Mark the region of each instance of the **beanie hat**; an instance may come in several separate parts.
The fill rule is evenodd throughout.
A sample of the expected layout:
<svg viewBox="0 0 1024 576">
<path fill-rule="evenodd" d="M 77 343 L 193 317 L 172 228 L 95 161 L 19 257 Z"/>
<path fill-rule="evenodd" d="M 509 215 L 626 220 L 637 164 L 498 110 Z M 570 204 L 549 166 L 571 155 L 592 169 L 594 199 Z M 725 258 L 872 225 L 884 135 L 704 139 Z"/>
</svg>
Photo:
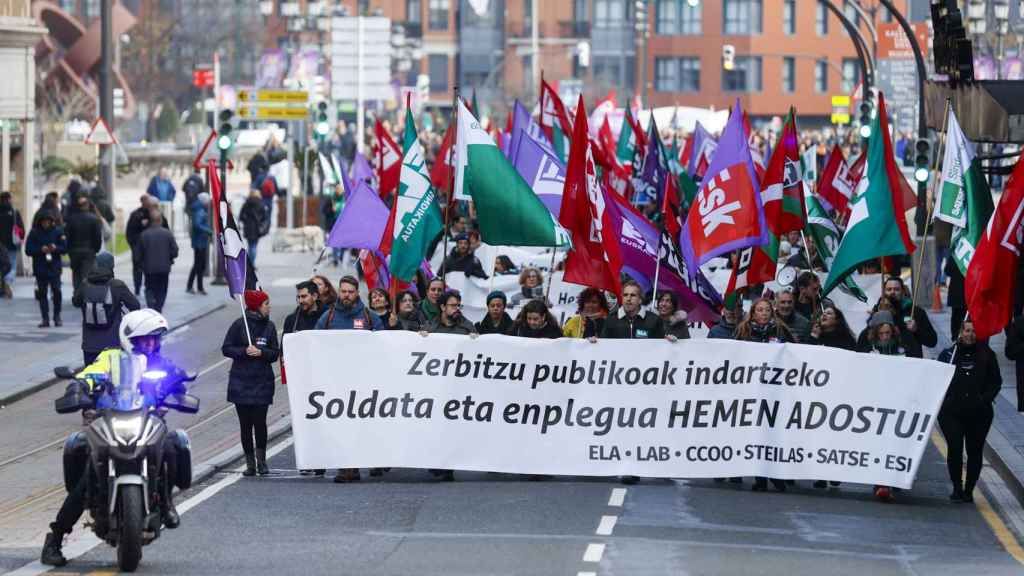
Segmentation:
<svg viewBox="0 0 1024 576">
<path fill-rule="evenodd" d="M 502 301 L 503 305 L 507 305 L 507 297 L 505 293 L 499 290 L 496 290 L 489 293 L 486 298 L 485 302 L 488 306 L 490 304 L 491 300 L 496 298 Z"/>
<path fill-rule="evenodd" d="M 113 270 L 115 263 L 114 257 L 110 252 L 102 251 L 95 258 L 95 267 L 98 269 L 109 270 Z"/>
<path fill-rule="evenodd" d="M 887 310 L 878 310 L 872 314 L 868 323 L 869 327 L 875 327 L 884 324 L 888 324 L 895 325 L 895 321 L 892 313 Z"/>
<path fill-rule="evenodd" d="M 269 295 L 265 292 L 258 290 L 246 290 L 244 293 L 244 298 L 246 309 L 253 311 L 258 311 L 261 305 L 269 299 Z"/>
</svg>

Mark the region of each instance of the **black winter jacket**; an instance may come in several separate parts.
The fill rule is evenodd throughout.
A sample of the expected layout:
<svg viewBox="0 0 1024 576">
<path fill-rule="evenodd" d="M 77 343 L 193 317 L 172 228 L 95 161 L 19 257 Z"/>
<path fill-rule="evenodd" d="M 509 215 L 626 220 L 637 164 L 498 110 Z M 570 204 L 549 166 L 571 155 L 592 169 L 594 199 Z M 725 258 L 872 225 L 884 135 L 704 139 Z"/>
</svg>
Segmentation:
<svg viewBox="0 0 1024 576">
<path fill-rule="evenodd" d="M 464 255 L 459 255 L 454 249 L 445 260 L 439 273 L 441 277 L 450 272 L 463 272 L 469 277 L 476 277 L 487 280 L 488 276 L 485 272 L 479 259 L 470 252 Z"/>
<path fill-rule="evenodd" d="M 420 328 L 430 333 L 467 335 L 477 333 L 475 326 L 464 317 L 460 316 L 456 322 L 450 326 L 444 324 L 441 320 L 441 315 Z"/>
<path fill-rule="evenodd" d="M 27 232 L 25 229 L 21 214 L 10 204 L 0 204 L 0 243 L 10 250 L 16 250 L 16 246 L 14 243 L 14 235 L 13 231 L 16 224 L 21 229 L 23 234 Z"/>
<path fill-rule="evenodd" d="M 817 339 L 811 336 L 809 344 L 819 345 L 853 351 L 857 350 L 857 342 L 849 331 L 838 328 L 829 332 L 822 331 Z"/>
<path fill-rule="evenodd" d="M 67 252 L 67 240 L 62 228 L 52 227 L 47 230 L 39 226 L 32 229 L 27 237 L 25 250 L 27 255 L 33 258 L 33 275 L 37 277 L 52 278 L 60 278 L 62 269 L 61 256 Z M 52 244 L 57 248 L 50 254 L 51 258 L 47 260 L 47 255 L 42 252 L 43 247 Z"/>
<path fill-rule="evenodd" d="M 496 334 L 509 335 L 513 327 L 514 321 L 506 311 L 498 324 L 494 324 L 489 315 L 485 314 L 484 318 L 475 324 L 477 332 L 482 335 L 485 334 Z"/>
<path fill-rule="evenodd" d="M 956 371 L 945 396 L 940 413 L 950 414 L 955 413 L 972 412 L 979 408 L 991 407 L 1001 388 L 1002 380 L 995 354 L 986 344 L 979 343 L 972 346 L 957 345 L 943 351 L 938 358 L 939 362 L 950 363 L 956 365 Z M 954 349 L 956 355 L 954 360 Z"/>
<path fill-rule="evenodd" d="M 235 320 L 225 336 L 222 346 L 223 355 L 233 360 L 229 373 L 227 401 L 238 405 L 272 405 L 275 389 L 275 379 L 273 364 L 279 358 L 280 352 L 276 329 L 272 321 L 255 312 L 247 310 L 245 314 L 254 345 L 261 350 L 263 356 L 252 358 L 245 353 L 248 343 L 245 326 L 241 318 Z"/>
<path fill-rule="evenodd" d="M 65 231 L 68 239 L 68 254 L 85 254 L 89 253 L 96 254 L 101 250 L 103 241 L 103 226 L 101 220 L 94 213 L 75 209 L 71 209 L 68 214 L 65 224 Z"/>
<path fill-rule="evenodd" d="M 316 324 L 322 313 L 320 309 L 316 308 L 307 313 L 302 311 L 298 306 L 294 311 L 285 318 L 283 326 L 283 334 L 287 334 L 292 333 L 315 329 Z"/>
<path fill-rule="evenodd" d="M 528 338 L 543 339 L 555 339 L 563 337 L 561 329 L 555 324 L 549 321 L 540 330 L 535 330 L 531 328 L 524 322 L 521 324 L 514 326 L 508 335 Z"/>
<path fill-rule="evenodd" d="M 173 263 L 179 254 L 179 249 L 173 234 L 168 229 L 151 227 L 143 232 L 135 248 L 133 258 L 135 263 L 140 266 L 146 274 L 169 274 Z"/>
<path fill-rule="evenodd" d="M 270 217 L 261 200 L 253 198 L 248 198 L 239 213 L 239 219 L 242 225 L 242 230 L 244 238 L 249 241 L 255 241 L 268 233 Z"/>
<path fill-rule="evenodd" d="M 74 294 L 72 300 L 73 305 L 83 310 L 83 319 L 82 350 L 86 352 L 98 353 L 106 349 L 120 346 L 119 335 L 119 328 L 123 313 L 140 309 L 140 303 L 124 282 L 115 278 L 111 269 L 94 268 L 89 273 L 85 282 L 81 284 Z M 86 321 L 85 317 L 93 306 L 86 306 L 85 291 L 109 287 L 111 306 L 107 312 L 109 321 L 105 327 L 96 326 Z"/>
<path fill-rule="evenodd" d="M 665 334 L 662 319 L 654 313 L 643 312 L 631 318 L 625 315 L 624 309 L 619 308 L 607 316 L 604 326 L 600 334 L 600 338 L 621 339 L 663 338 Z"/>
<path fill-rule="evenodd" d="M 125 228 L 125 235 L 127 243 L 134 249 L 141 235 L 149 227 L 149 209 L 140 207 L 131 212 Z M 168 228 L 167 220 L 163 220 L 162 224 L 164 228 Z"/>
</svg>

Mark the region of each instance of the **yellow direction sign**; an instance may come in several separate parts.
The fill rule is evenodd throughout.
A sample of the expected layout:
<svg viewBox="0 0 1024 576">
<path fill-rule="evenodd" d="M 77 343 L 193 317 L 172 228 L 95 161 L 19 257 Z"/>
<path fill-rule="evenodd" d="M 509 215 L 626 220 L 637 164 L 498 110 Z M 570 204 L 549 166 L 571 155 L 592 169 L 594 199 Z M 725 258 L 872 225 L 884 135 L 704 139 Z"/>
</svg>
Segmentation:
<svg viewBox="0 0 1024 576">
<path fill-rule="evenodd" d="M 298 104 L 304 104 L 308 102 L 308 93 L 304 91 L 266 90 L 241 90 L 237 93 L 239 102 L 260 102 L 289 104 L 293 103 Z"/>
<path fill-rule="evenodd" d="M 834 124 L 841 125 L 850 124 L 850 114 L 846 112 L 836 112 L 831 114 L 831 122 Z"/>
<path fill-rule="evenodd" d="M 246 106 L 241 106 L 238 111 L 239 118 L 247 120 L 304 120 L 309 118 L 309 110 L 304 108 L 266 107 L 256 106 L 252 107 Z"/>
<path fill-rule="evenodd" d="M 851 98 L 847 95 L 833 95 L 831 98 L 831 102 L 833 107 L 849 107 L 851 103 Z"/>
</svg>

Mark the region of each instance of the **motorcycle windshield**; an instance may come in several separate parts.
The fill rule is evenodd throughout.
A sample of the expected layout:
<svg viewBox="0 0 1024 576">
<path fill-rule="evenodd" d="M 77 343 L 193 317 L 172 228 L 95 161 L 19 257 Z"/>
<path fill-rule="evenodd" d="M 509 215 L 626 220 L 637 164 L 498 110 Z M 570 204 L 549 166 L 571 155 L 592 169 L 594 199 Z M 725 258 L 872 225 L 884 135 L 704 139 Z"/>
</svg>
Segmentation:
<svg viewBox="0 0 1024 576">
<path fill-rule="evenodd" d="M 152 398 L 143 391 L 140 386 L 145 368 L 145 357 L 137 355 L 122 354 L 120 360 L 113 368 L 111 376 L 111 391 L 108 407 L 112 410 L 120 412 L 135 411 L 140 409 L 147 405 L 152 403 Z"/>
</svg>

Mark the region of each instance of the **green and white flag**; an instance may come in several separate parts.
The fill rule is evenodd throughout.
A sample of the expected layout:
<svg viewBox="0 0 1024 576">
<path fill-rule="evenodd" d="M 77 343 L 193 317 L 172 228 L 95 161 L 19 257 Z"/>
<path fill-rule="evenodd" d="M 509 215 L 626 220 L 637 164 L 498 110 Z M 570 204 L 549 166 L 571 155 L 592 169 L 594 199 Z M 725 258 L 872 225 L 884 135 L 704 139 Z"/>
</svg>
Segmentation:
<svg viewBox="0 0 1024 576">
<path fill-rule="evenodd" d="M 807 211 L 807 220 L 805 226 L 804 233 L 814 244 L 827 272 L 831 271 L 835 255 L 841 243 L 842 234 L 818 199 L 811 191 L 809 187 L 804 183 L 805 203 Z M 846 276 L 839 285 L 839 289 L 863 302 L 867 302 L 867 296 L 854 281 L 852 276 Z"/>
<path fill-rule="evenodd" d="M 803 174 L 803 180 L 806 182 L 817 182 L 818 178 L 817 167 L 817 148 L 814 146 L 810 146 L 801 157 L 801 162 Z"/>
<path fill-rule="evenodd" d="M 398 195 L 392 209 L 390 222 L 385 230 L 383 243 L 391 241 L 389 269 L 392 276 L 405 281 L 411 280 L 422 263 L 430 243 L 443 229 L 442 217 L 425 159 L 424 150 L 418 138 L 412 114 L 407 112 L 404 134 L 404 143 Z M 389 251 L 382 246 L 384 253 Z"/>
<path fill-rule="evenodd" d="M 459 100 L 455 153 L 455 196 L 459 197 L 463 189 L 469 189 L 476 211 L 482 241 L 490 245 L 519 246 L 567 246 L 571 244 L 570 235 L 556 220 L 527 183 L 500 150 L 487 132 L 482 129 L 478 120 L 468 111 L 463 103 Z"/>
<path fill-rule="evenodd" d="M 994 208 L 991 192 L 987 182 L 980 169 L 980 163 L 977 159 L 973 143 L 966 139 L 952 110 L 950 110 L 942 172 L 942 181 L 935 200 L 934 219 L 945 221 L 953 225 L 954 229 L 951 239 L 951 255 L 961 272 L 966 275 L 969 262 L 983 233 Z"/>
</svg>

